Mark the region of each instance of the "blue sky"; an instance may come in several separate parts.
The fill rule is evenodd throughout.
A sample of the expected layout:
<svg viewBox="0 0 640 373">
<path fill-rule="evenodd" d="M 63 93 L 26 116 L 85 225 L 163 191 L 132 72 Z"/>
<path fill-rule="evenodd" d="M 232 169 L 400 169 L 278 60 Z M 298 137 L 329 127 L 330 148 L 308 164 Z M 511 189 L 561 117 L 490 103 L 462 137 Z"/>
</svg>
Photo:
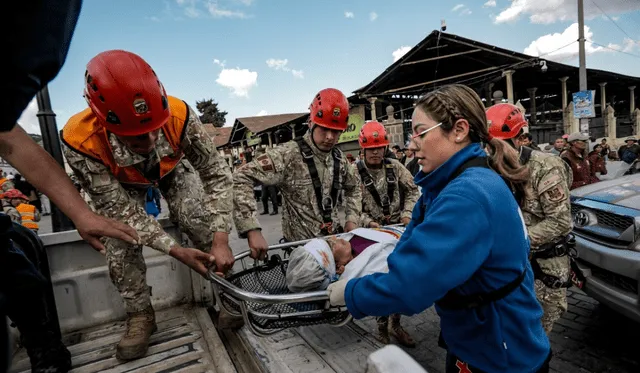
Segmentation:
<svg viewBox="0 0 640 373">
<path fill-rule="evenodd" d="M 343 90 L 347 95 L 368 83 L 394 61 L 394 52 L 414 46 L 433 30 L 439 28 L 441 18 L 446 20 L 448 32 L 513 50 L 534 54 L 552 51 L 577 39 L 576 0 L 394 0 L 343 0 L 310 1 L 306 0 L 85 0 L 81 15 L 66 63 L 58 76 L 49 86 L 58 126 L 62 127 L 71 115 L 87 107 L 82 95 L 85 64 L 97 53 L 110 49 L 125 49 L 139 54 L 152 65 L 169 93 L 195 105 L 196 100 L 214 98 L 228 112 L 227 125 L 232 125 L 236 117 L 306 111 L 314 94 L 322 88 L 333 87 Z M 587 66 L 640 77 L 640 0 L 585 0 L 587 38 L 603 46 L 587 45 Z M 33 101 L 19 122 L 30 132 L 39 133 L 36 116 L 37 106 Z M 576 65 L 577 43 L 545 57 Z"/>
</svg>

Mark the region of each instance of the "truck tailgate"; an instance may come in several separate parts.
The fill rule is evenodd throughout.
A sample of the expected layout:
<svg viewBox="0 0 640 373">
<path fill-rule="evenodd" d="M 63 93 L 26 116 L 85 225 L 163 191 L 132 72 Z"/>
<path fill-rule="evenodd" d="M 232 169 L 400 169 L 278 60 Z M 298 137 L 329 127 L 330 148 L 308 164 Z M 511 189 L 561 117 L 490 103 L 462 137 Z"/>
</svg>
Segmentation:
<svg viewBox="0 0 640 373">
<path fill-rule="evenodd" d="M 81 373 L 106 372 L 200 372 L 235 373 L 236 371 L 223 345 L 205 308 L 181 306 L 156 312 L 157 332 L 152 335 L 147 355 L 140 359 L 124 363 L 119 362 L 115 357 L 115 348 L 124 331 L 124 320 L 70 333 L 64 336 L 64 341 L 72 355 L 73 372 Z M 15 354 L 11 372 L 30 372 L 29 360 L 23 348 Z"/>
</svg>

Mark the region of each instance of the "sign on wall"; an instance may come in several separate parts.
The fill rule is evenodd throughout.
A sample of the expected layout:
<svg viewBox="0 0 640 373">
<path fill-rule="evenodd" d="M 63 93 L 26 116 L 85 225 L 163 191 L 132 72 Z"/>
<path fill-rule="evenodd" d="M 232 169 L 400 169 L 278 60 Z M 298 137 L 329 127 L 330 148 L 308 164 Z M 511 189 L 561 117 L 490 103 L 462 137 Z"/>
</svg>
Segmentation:
<svg viewBox="0 0 640 373">
<path fill-rule="evenodd" d="M 357 141 L 359 136 L 360 131 L 364 123 L 364 120 L 362 116 L 358 114 L 350 114 L 349 119 L 349 124 L 347 128 L 342 134 L 339 139 L 338 143 L 342 143 L 346 142 Z"/>
</svg>

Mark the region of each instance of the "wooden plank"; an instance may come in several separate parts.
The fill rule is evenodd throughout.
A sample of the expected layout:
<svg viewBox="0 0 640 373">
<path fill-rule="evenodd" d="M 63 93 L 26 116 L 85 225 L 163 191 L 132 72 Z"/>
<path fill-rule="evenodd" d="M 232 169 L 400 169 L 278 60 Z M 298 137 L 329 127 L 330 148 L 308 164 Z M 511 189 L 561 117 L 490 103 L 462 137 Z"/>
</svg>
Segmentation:
<svg viewBox="0 0 640 373">
<path fill-rule="evenodd" d="M 202 308 L 199 308 L 193 311 L 201 329 L 203 334 L 203 342 L 211 357 L 212 363 L 217 373 L 237 373 L 237 371 L 221 339 L 206 309 Z"/>
<path fill-rule="evenodd" d="M 252 349 L 264 372 L 301 373 L 336 373 L 315 350 L 310 346 L 293 330 L 287 330 L 268 337 L 259 337 L 255 335 L 247 328 L 243 328 L 237 333 Z"/>
<path fill-rule="evenodd" d="M 301 336 L 314 351 L 323 357 L 327 364 L 336 372 L 342 373 L 359 372 L 365 372 L 368 356 L 378 348 L 378 345 L 372 343 L 348 327 L 344 327 L 338 328 L 326 325 L 319 325 L 311 327 L 302 327 L 296 329 L 297 333 Z"/>
<path fill-rule="evenodd" d="M 269 371 L 264 370 L 257 362 L 257 360 L 254 355 L 253 347 L 247 344 L 238 336 L 238 332 L 234 330 L 222 329 L 220 336 L 224 343 L 238 373 L 249 373 L 260 372 L 269 373 Z"/>
</svg>

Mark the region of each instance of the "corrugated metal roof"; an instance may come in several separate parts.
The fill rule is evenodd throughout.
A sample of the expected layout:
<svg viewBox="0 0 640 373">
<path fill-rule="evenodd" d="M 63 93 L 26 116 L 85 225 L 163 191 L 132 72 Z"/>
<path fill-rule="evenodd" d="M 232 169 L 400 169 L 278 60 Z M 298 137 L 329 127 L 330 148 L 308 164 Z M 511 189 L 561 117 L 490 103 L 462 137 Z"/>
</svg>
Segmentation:
<svg viewBox="0 0 640 373">
<path fill-rule="evenodd" d="M 271 115 L 237 118 L 236 120 L 245 126 L 250 131 L 255 134 L 265 131 L 269 129 L 301 118 L 310 114 L 308 113 L 295 113 Z"/>
<path fill-rule="evenodd" d="M 205 128 L 208 134 L 214 137 L 214 142 L 217 148 L 226 145 L 229 141 L 229 139 L 233 129 L 233 127 L 221 127 L 219 128 L 215 127 L 211 124 L 205 124 Z"/>
</svg>

